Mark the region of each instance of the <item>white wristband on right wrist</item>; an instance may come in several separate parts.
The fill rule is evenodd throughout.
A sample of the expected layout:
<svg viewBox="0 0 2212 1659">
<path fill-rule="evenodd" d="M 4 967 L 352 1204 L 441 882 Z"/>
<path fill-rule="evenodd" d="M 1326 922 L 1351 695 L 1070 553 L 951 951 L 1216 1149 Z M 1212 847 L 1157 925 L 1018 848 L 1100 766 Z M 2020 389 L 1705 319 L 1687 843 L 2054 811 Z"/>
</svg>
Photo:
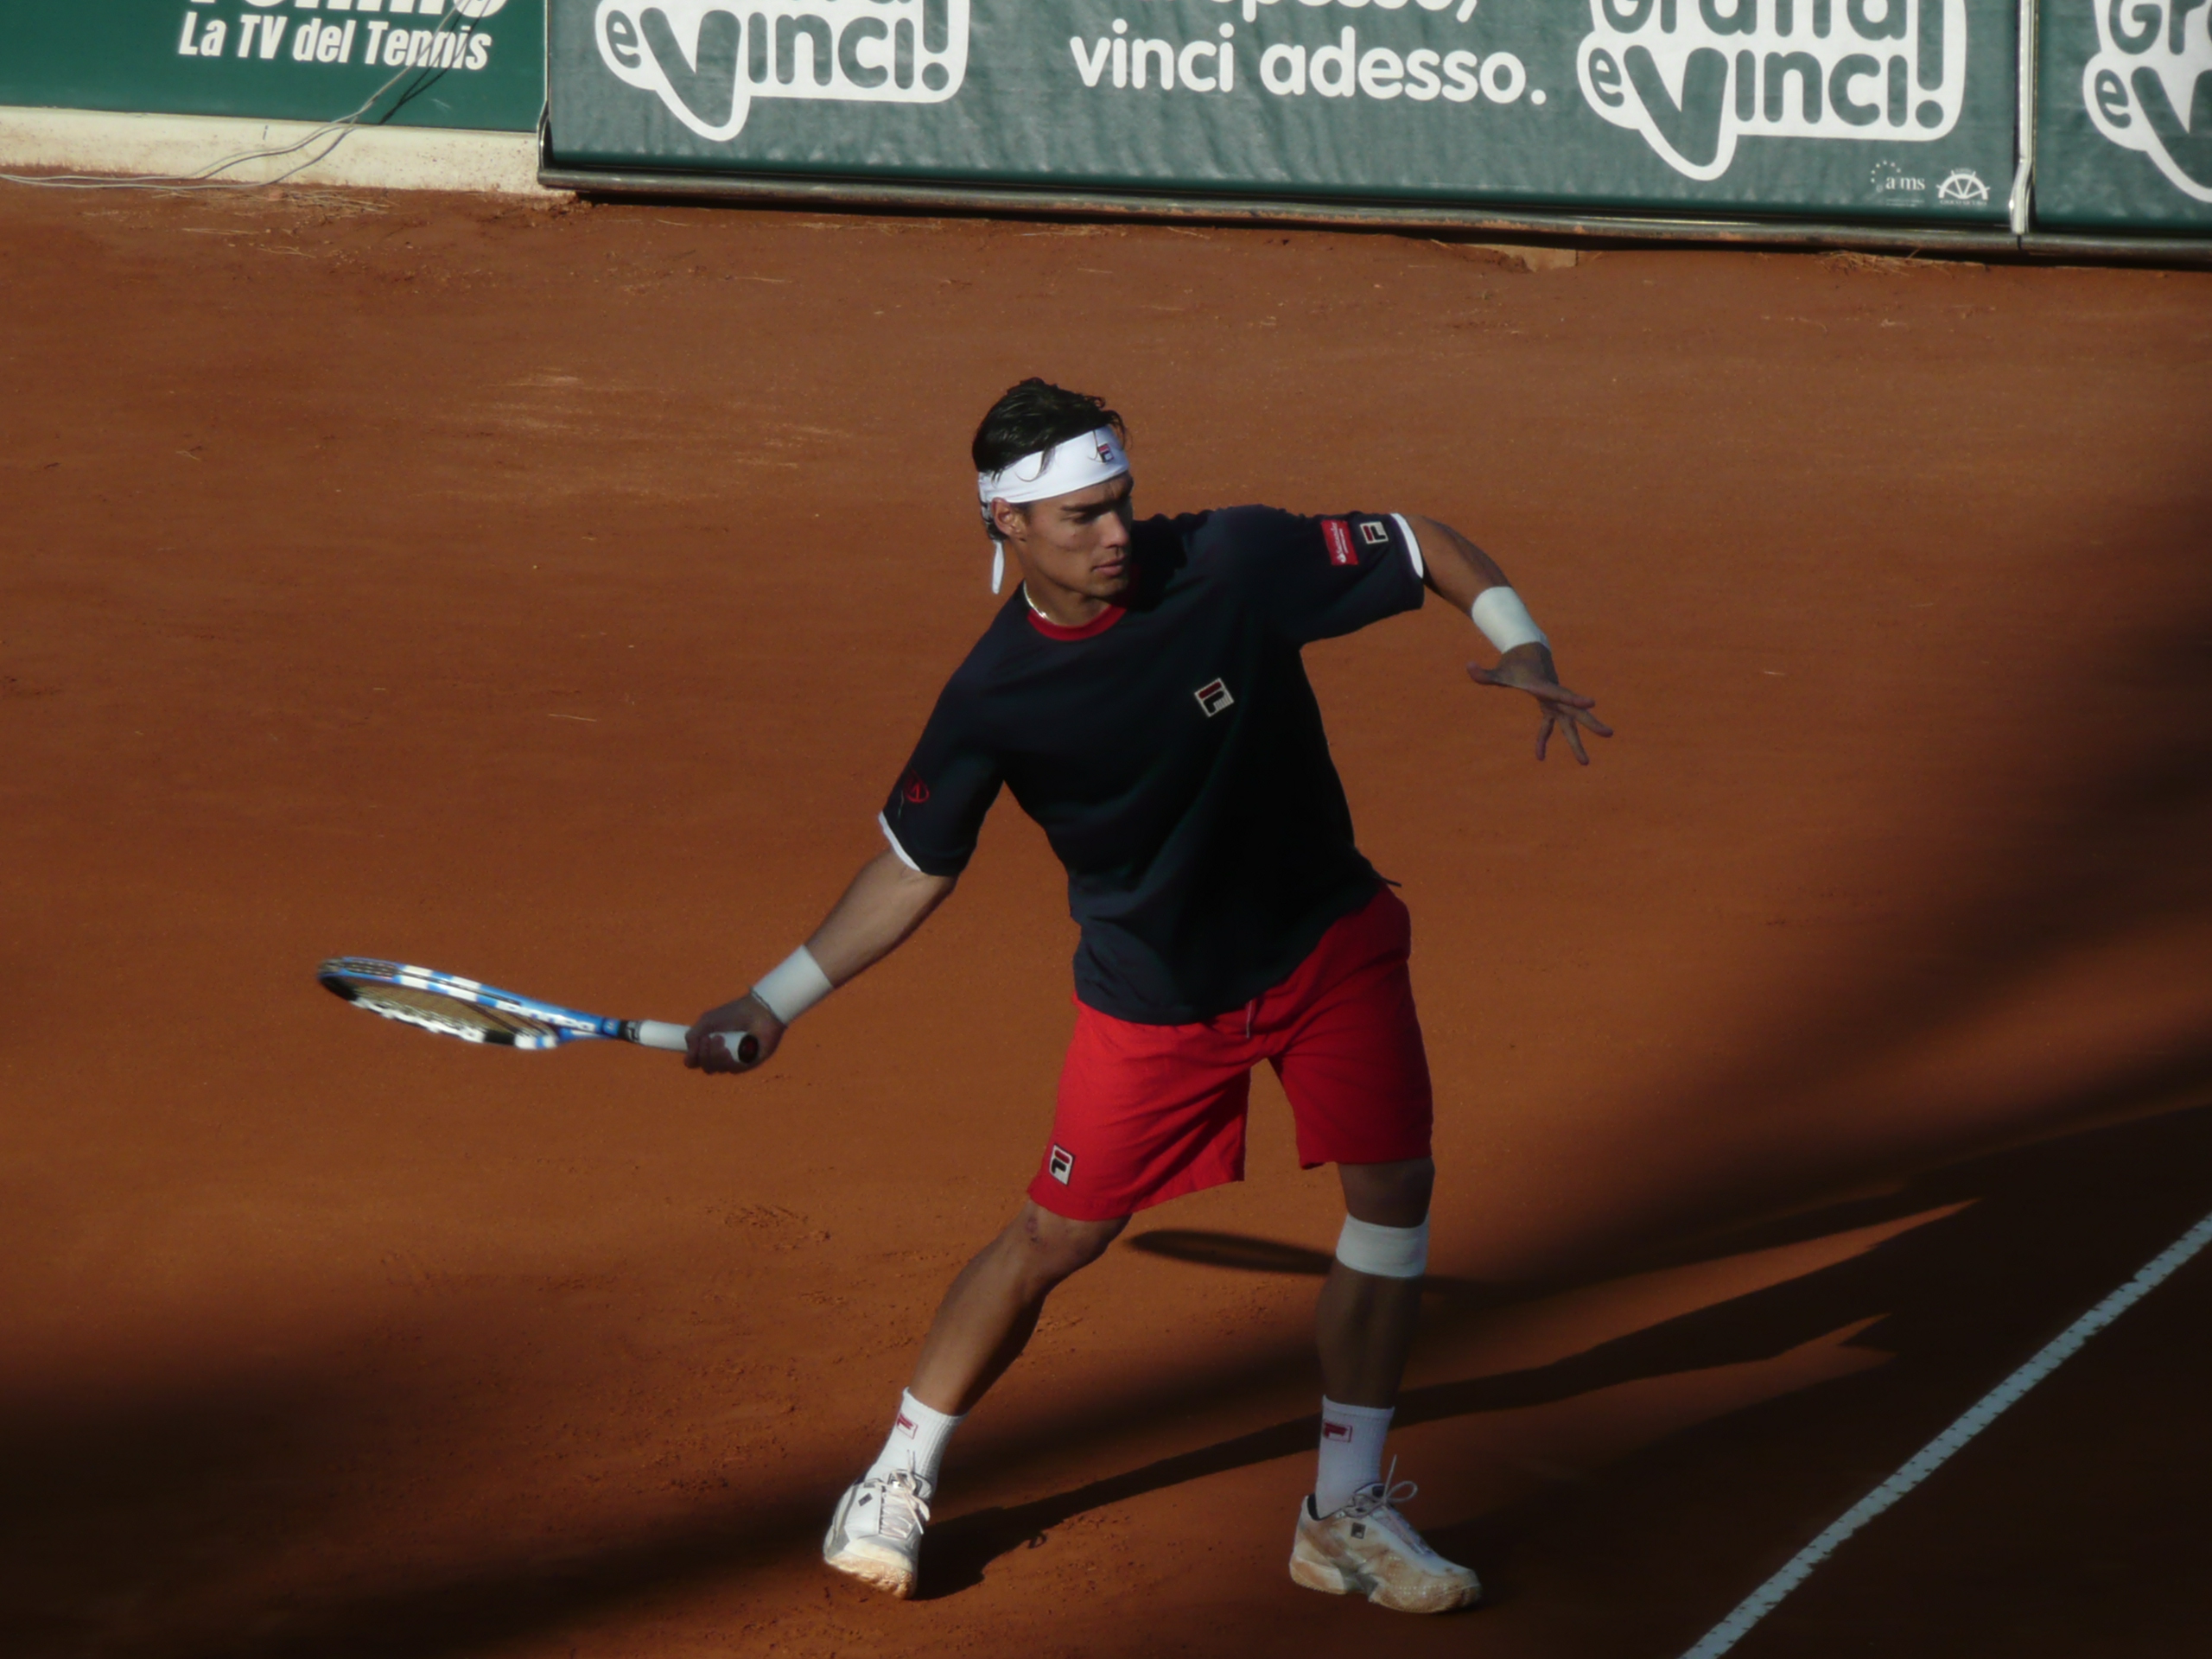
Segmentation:
<svg viewBox="0 0 2212 1659">
<path fill-rule="evenodd" d="M 835 987 L 804 944 L 753 987 L 750 994 L 785 1027 L 830 994 Z"/>
<path fill-rule="evenodd" d="M 1469 608 L 1471 620 L 1488 641 L 1502 653 L 1529 643 L 1549 645 L 1548 637 L 1538 628 L 1521 599 L 1510 586 L 1493 586 L 1478 595 Z"/>
</svg>

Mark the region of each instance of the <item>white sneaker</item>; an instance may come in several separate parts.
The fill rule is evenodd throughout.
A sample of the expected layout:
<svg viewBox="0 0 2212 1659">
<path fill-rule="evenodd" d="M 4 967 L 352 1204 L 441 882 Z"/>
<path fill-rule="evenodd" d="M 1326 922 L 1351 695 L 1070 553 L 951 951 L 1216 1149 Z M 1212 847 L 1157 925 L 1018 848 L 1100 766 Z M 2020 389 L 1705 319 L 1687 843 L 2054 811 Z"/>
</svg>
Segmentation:
<svg viewBox="0 0 2212 1659">
<path fill-rule="evenodd" d="M 1318 1514 L 1310 1494 L 1301 1505 L 1290 1567 L 1292 1580 L 1301 1586 L 1334 1594 L 1357 1593 L 1387 1609 L 1414 1613 L 1440 1613 L 1473 1604 L 1480 1596 L 1479 1580 L 1471 1570 L 1445 1560 L 1430 1548 L 1395 1507 L 1418 1491 L 1412 1481 L 1392 1485 L 1388 1478 L 1358 1491 L 1346 1505 L 1325 1516 Z"/>
<path fill-rule="evenodd" d="M 884 1477 L 863 1478 L 844 1491 L 823 1544 L 825 1564 L 899 1599 L 910 1598 L 916 1586 L 921 1540 L 929 1516 L 930 1482 L 906 1470 L 897 1470 Z"/>
</svg>

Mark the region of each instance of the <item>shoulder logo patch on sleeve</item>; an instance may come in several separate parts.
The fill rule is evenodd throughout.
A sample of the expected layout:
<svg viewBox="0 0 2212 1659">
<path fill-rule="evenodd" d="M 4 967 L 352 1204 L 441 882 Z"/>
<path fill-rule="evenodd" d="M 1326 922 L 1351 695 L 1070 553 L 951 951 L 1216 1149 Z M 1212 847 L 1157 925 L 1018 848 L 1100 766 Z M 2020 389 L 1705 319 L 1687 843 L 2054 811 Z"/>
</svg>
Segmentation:
<svg viewBox="0 0 2212 1659">
<path fill-rule="evenodd" d="M 1205 715 L 1210 718 L 1233 705 L 1235 699 L 1223 680 L 1217 677 L 1194 691 L 1194 696 Z"/>
<path fill-rule="evenodd" d="M 1070 1185 L 1075 1159 L 1073 1154 L 1056 1143 L 1052 1146 L 1048 1163 L 1048 1173 L 1054 1180 L 1064 1185 Z"/>
<path fill-rule="evenodd" d="M 1361 521 L 1359 527 L 1362 540 L 1370 546 L 1386 545 L 1390 538 L 1388 525 L 1379 520 L 1370 519 Z"/>
<path fill-rule="evenodd" d="M 1348 524 L 1345 520 L 1332 518 L 1321 520 L 1321 527 L 1330 563 L 1333 566 L 1344 567 L 1355 565 L 1359 562 L 1353 548 Z"/>
</svg>

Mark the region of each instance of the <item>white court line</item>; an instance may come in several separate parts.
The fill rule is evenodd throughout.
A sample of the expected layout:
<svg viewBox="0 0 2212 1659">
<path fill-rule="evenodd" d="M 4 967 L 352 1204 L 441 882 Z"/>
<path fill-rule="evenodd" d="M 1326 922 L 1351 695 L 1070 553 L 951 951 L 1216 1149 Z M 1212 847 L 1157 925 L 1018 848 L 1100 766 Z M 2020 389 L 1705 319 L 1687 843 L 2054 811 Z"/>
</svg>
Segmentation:
<svg viewBox="0 0 2212 1659">
<path fill-rule="evenodd" d="M 2208 1215 L 2127 1281 L 2104 1299 L 1936 1437 L 1896 1472 L 1816 1538 L 1688 1650 L 1682 1659 L 1716 1659 L 1729 1650 L 1847 1540 L 1891 1506 L 2132 1306 L 2212 1243 L 2212 1215 Z"/>
</svg>

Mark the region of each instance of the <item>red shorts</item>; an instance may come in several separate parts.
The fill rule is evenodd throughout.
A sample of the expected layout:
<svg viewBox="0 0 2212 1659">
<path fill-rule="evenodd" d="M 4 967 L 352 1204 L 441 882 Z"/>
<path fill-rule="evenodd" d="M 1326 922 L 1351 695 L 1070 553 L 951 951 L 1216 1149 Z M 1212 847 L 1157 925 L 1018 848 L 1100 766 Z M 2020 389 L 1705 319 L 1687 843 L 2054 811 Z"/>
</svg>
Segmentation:
<svg viewBox="0 0 2212 1659">
<path fill-rule="evenodd" d="M 1043 1208 L 1074 1220 L 1110 1220 L 1209 1186 L 1243 1179 L 1250 1070 L 1263 1058 L 1273 1065 L 1293 1108 L 1300 1164 L 1398 1162 L 1430 1154 L 1433 1107 L 1430 1077 L 1408 973 L 1411 919 L 1403 904 L 1386 888 L 1360 910 L 1336 922 L 1291 976 L 1245 1007 L 1194 1025 L 1147 1025 L 1121 1020 L 1081 1003 L 1062 1075 L 1051 1141 L 1028 1195 Z"/>
</svg>

